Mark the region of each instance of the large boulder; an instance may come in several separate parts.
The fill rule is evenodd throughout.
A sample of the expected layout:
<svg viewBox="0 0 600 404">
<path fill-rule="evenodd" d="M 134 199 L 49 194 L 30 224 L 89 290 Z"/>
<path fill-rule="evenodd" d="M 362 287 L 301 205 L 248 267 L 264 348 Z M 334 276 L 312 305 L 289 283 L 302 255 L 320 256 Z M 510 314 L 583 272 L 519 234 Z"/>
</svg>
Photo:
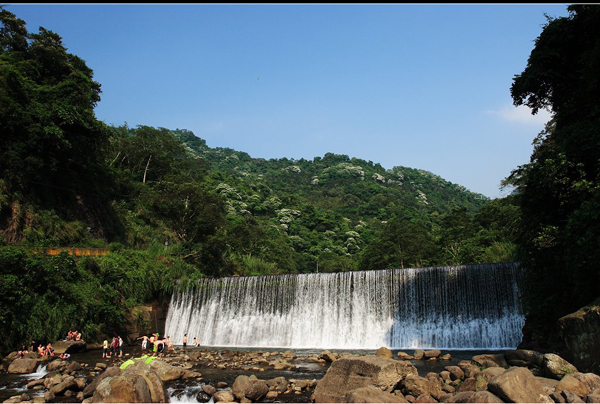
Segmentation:
<svg viewBox="0 0 600 404">
<path fill-rule="evenodd" d="M 20 358 L 13 360 L 10 364 L 8 368 L 8 373 L 22 374 L 33 373 L 35 372 L 39 364 L 35 359 Z"/>
<path fill-rule="evenodd" d="M 567 374 L 577 372 L 577 368 L 559 356 L 555 354 L 548 353 L 543 355 L 542 366 L 544 373 L 547 377 L 556 379 L 560 380 Z"/>
<path fill-rule="evenodd" d="M 84 352 L 87 350 L 87 344 L 83 339 L 78 341 L 58 341 L 53 344 L 54 350 L 55 355 L 59 355 L 63 353 L 67 353 L 71 354 L 75 353 Z"/>
<path fill-rule="evenodd" d="M 148 366 L 145 368 L 135 367 L 127 368 L 120 373 L 122 374 L 112 377 L 106 377 L 98 384 L 94 392 L 92 399 L 93 403 L 163 403 L 168 402 L 168 397 L 163 383 L 156 372 Z"/>
<path fill-rule="evenodd" d="M 401 361 L 372 355 L 367 356 L 351 356 L 334 361 L 316 388 L 313 397 L 314 401 L 318 403 L 345 402 L 347 393 L 358 388 L 370 386 L 374 386 L 385 392 L 391 392 L 396 385 L 409 375 L 418 375 L 417 369 L 408 361 Z"/>
<path fill-rule="evenodd" d="M 600 389 L 600 376 L 593 373 L 582 373 L 576 372 L 564 376 L 556 386 L 556 391 L 568 391 L 576 394 L 580 397 L 584 397 L 597 389 Z"/>
<path fill-rule="evenodd" d="M 579 369 L 586 372 L 600 372 L 600 298 L 590 304 L 573 313 L 567 315 L 559 319 L 560 332 L 568 349 L 573 357 L 573 363 Z"/>
<path fill-rule="evenodd" d="M 231 388 L 233 395 L 239 400 L 247 398 L 255 402 L 266 396 L 269 391 L 269 387 L 266 381 L 257 379 L 254 375 L 249 376 L 241 375 L 236 378 L 236 379 Z"/>
<path fill-rule="evenodd" d="M 512 402 L 517 403 L 521 402 L 532 403 L 554 403 L 554 401 L 546 394 L 542 385 L 528 369 L 520 367 L 513 367 L 492 379 L 488 384 L 488 390 L 496 395 L 505 402 Z"/>
<path fill-rule="evenodd" d="M 408 401 L 400 396 L 383 391 L 373 386 L 366 386 L 348 392 L 345 397 L 344 402 L 349 403 L 408 403 Z"/>
</svg>

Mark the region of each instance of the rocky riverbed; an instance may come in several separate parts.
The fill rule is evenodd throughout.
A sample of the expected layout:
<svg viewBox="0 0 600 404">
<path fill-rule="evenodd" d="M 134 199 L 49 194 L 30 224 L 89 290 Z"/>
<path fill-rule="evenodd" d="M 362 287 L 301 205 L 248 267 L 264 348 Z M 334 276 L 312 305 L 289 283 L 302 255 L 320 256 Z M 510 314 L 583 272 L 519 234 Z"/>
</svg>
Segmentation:
<svg viewBox="0 0 600 404">
<path fill-rule="evenodd" d="M 382 348 L 375 352 L 323 352 L 225 349 L 207 348 L 169 351 L 162 359 L 146 358 L 138 347 L 129 347 L 125 356 L 102 359 L 101 351 L 91 350 L 72 354 L 69 359 L 28 357 L 17 360 L 15 352 L 4 359 L 0 376 L 0 400 L 13 403 L 22 402 L 210 402 L 451 402 L 600 402 L 600 376 L 592 373 L 581 373 L 575 367 L 556 355 L 526 350 L 518 350 L 483 354 L 467 357 L 436 350 L 420 350 L 400 352 Z"/>
</svg>

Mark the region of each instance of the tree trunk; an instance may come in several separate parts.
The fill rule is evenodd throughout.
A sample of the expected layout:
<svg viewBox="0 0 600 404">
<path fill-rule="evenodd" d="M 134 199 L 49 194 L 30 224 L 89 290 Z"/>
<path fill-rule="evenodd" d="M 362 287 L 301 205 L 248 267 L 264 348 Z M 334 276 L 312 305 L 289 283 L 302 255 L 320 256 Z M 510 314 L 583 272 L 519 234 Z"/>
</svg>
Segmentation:
<svg viewBox="0 0 600 404">
<path fill-rule="evenodd" d="M 146 177 L 149 165 L 149 164 L 152 156 L 151 154 L 146 165 L 144 172 L 143 179 L 143 183 L 145 183 L 146 179 Z"/>
</svg>

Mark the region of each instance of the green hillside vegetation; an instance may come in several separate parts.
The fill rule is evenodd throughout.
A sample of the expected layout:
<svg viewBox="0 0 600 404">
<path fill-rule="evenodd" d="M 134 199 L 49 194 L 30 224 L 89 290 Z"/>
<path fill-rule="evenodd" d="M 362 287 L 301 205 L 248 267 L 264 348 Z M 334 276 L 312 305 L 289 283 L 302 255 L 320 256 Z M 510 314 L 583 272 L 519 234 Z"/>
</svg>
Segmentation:
<svg viewBox="0 0 600 404">
<path fill-rule="evenodd" d="M 224 148 L 212 148 L 188 130 L 147 127 L 111 127 L 97 120 L 93 111 L 100 98 L 100 83 L 93 80 L 93 71 L 78 57 L 68 52 L 59 35 L 41 28 L 37 34 L 27 32 L 24 21 L 0 7 L 0 172 L 0 327 L 0 352 L 8 351 L 33 338 L 37 341 L 61 339 L 69 328 L 83 330 L 85 340 L 96 341 L 136 320 L 127 315 L 135 305 L 169 297 L 176 282 L 192 282 L 199 277 L 363 270 L 507 261 L 515 260 L 515 241 L 521 217 L 513 196 L 493 201 L 426 171 L 400 166 L 387 170 L 377 163 L 330 153 L 310 160 L 252 158 L 246 153 Z M 46 256 L 44 247 L 106 247 L 112 252 L 102 257 Z"/>
</svg>

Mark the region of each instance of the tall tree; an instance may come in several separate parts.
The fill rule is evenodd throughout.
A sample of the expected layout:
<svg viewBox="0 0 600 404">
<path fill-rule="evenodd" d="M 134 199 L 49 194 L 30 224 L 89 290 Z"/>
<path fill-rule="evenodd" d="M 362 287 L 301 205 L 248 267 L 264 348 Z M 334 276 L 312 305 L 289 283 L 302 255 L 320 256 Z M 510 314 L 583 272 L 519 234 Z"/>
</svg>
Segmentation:
<svg viewBox="0 0 600 404">
<path fill-rule="evenodd" d="M 64 205 L 71 204 L 75 210 L 82 206 L 94 205 L 96 210 L 106 210 L 98 200 L 98 196 L 105 193 L 106 181 L 103 175 L 103 151 L 108 137 L 107 127 L 95 117 L 94 108 L 100 99 L 100 84 L 93 80 L 93 72 L 82 59 L 68 52 L 59 35 L 41 27 L 38 34 L 28 32 L 23 21 L 5 9 L 0 9 L 0 131 L 0 169 L 3 179 L 3 193 L 22 196 L 27 200 L 39 200 L 52 209 L 59 199 Z M 12 201 L 4 201 L 4 206 L 0 206 L 10 216 L 19 209 L 6 208 Z"/>
<path fill-rule="evenodd" d="M 511 93 L 515 105 L 528 105 L 534 113 L 547 107 L 554 116 L 534 142 L 534 150 L 529 163 L 517 168 L 505 182 L 514 186 L 522 211 L 522 231 L 519 238 L 523 263 L 528 275 L 525 299 L 529 322 L 547 330 L 541 339 L 552 338 L 555 321 L 561 316 L 591 301 L 599 295 L 600 273 L 600 161 L 600 59 L 600 7 L 596 5 L 573 5 L 568 7 L 569 16 L 559 18 L 549 18 L 531 53 L 525 70 L 514 78 Z"/>
</svg>

